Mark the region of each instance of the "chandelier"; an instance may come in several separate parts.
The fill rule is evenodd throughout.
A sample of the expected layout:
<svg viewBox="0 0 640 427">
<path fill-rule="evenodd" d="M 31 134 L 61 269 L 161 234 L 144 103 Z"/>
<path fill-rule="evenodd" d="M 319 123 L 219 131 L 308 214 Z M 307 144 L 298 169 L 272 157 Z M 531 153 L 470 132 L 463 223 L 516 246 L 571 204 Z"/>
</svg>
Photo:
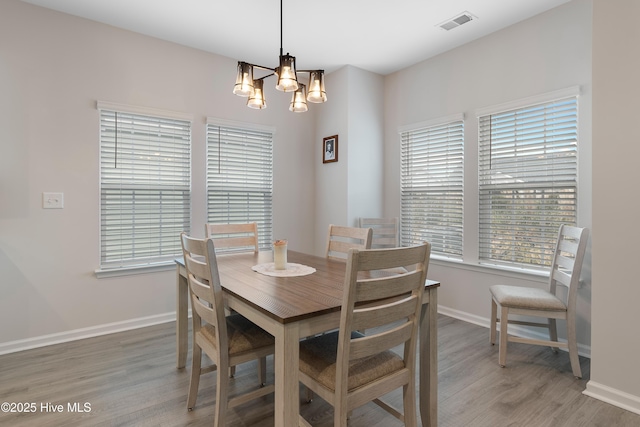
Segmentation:
<svg viewBox="0 0 640 427">
<path fill-rule="evenodd" d="M 256 109 L 263 109 L 267 107 L 263 87 L 264 79 L 275 75 L 277 78 L 276 89 L 285 92 L 293 92 L 289 110 L 295 112 L 304 112 L 308 110 L 307 102 L 318 103 L 326 102 L 327 98 L 324 85 L 324 70 L 296 70 L 295 57 L 288 53 L 284 56 L 283 49 L 282 0 L 280 0 L 280 51 L 278 67 L 272 68 L 241 61 L 237 65 L 237 75 L 233 93 L 242 97 L 248 97 L 247 106 Z M 309 73 L 308 92 L 306 85 L 298 82 L 297 73 Z M 255 80 L 253 75 L 254 68 L 273 72 Z"/>
</svg>

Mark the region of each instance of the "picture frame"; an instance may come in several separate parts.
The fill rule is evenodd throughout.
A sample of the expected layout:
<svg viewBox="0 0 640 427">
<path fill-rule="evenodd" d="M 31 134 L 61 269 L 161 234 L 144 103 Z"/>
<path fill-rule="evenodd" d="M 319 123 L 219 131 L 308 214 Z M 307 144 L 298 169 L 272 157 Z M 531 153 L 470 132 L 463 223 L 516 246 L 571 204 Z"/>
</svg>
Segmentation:
<svg viewBox="0 0 640 427">
<path fill-rule="evenodd" d="M 322 153 L 323 163 L 329 163 L 338 161 L 338 135 L 334 135 L 327 137 L 323 138 Z"/>
</svg>

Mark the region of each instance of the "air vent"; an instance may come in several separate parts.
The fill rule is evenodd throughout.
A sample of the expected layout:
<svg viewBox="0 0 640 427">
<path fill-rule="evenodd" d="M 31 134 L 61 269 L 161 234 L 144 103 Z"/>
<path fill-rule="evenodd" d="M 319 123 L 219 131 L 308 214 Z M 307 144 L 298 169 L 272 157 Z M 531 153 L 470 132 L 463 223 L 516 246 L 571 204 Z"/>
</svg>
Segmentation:
<svg viewBox="0 0 640 427">
<path fill-rule="evenodd" d="M 468 12 L 465 11 L 457 16 L 442 23 L 437 25 L 441 28 L 448 31 L 452 29 L 460 26 L 473 20 L 477 18 Z"/>
</svg>

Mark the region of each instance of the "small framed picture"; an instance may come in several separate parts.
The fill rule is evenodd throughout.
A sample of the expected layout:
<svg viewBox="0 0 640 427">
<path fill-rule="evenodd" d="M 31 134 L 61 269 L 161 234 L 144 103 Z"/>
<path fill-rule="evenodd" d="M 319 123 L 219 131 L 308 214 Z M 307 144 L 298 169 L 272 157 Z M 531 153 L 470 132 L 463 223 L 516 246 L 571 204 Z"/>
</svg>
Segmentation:
<svg viewBox="0 0 640 427">
<path fill-rule="evenodd" d="M 334 135 L 332 136 L 323 138 L 323 147 L 322 145 L 323 153 L 323 163 L 338 162 L 338 135 Z"/>
</svg>

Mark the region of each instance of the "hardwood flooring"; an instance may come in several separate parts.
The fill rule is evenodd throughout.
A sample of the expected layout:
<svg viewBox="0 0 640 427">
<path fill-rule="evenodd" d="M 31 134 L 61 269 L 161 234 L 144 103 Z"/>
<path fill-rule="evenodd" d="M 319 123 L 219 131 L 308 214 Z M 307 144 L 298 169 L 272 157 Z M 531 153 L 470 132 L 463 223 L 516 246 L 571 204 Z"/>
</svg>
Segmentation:
<svg viewBox="0 0 640 427">
<path fill-rule="evenodd" d="M 185 409 L 190 369 L 175 369 L 175 324 L 168 323 L 151 327 L 0 356 L 0 402 L 14 403 L 14 409 L 28 408 L 36 410 L 30 413 L 0 413 L 0 426 L 23 427 L 48 426 L 210 426 L 213 421 L 215 373 L 206 374 L 202 379 L 196 408 L 190 412 Z M 553 353 L 549 348 L 510 343 L 506 369 L 498 367 L 498 347 L 489 345 L 489 333 L 487 329 L 444 316 L 439 316 L 439 427 L 497 427 L 506 426 L 558 427 L 567 426 L 640 426 L 640 416 L 581 394 L 590 373 L 590 359 L 580 358 L 584 379 L 573 379 L 567 352 Z M 228 426 L 273 427 L 273 396 L 268 396 L 232 409 Z M 403 425 L 374 404 L 369 404 L 355 410 L 350 421 L 352 427 L 393 427 Z M 332 426 L 332 407 L 316 397 L 312 403 L 301 402 L 301 412 L 315 427 Z M 255 362 L 238 366 L 231 392 L 256 386 Z M 388 395 L 388 401 L 398 405 L 401 401 L 399 391 Z M 273 380 L 272 363 L 268 360 L 268 382 Z"/>
</svg>

